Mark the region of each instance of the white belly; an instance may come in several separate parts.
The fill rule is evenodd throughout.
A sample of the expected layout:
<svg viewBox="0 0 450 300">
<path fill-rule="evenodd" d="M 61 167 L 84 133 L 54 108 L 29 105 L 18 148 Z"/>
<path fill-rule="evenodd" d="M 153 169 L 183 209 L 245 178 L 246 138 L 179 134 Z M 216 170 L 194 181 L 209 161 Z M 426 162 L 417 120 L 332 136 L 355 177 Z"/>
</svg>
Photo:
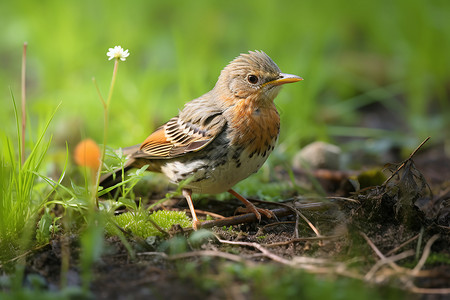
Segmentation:
<svg viewBox="0 0 450 300">
<path fill-rule="evenodd" d="M 162 171 L 173 183 L 179 183 L 184 180 L 188 181 L 184 187 L 191 189 L 195 193 L 200 193 L 215 194 L 227 191 L 237 183 L 259 170 L 271 152 L 266 151 L 265 156 L 257 155 L 250 157 L 248 152 L 243 151 L 240 155 L 238 160 L 233 159 L 229 159 L 227 163 L 219 164 L 203 159 L 188 161 L 184 162 L 176 161 L 169 162 L 162 167 Z"/>
</svg>

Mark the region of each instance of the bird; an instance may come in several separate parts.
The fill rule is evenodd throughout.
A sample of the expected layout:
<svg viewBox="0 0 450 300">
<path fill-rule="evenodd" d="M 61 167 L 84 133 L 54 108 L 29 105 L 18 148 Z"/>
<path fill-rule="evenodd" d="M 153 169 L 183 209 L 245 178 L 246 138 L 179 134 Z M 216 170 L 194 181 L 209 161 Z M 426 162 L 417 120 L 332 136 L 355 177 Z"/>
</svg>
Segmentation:
<svg viewBox="0 0 450 300">
<path fill-rule="evenodd" d="M 213 89 L 201 96 L 185 104 L 183 109 L 174 117 L 154 131 L 140 144 L 122 149 L 128 160 L 123 167 L 103 176 L 100 181 L 101 186 L 111 186 L 111 181 L 116 179 L 115 174 L 120 175 L 132 168 L 140 168 L 147 165 L 147 171 L 163 173 L 172 183 L 181 184 L 182 195 L 186 198 L 191 214 L 193 230 L 197 230 L 202 225 L 196 215 L 192 198 L 192 193 L 213 194 L 229 192 L 246 206 L 240 210 L 254 214 L 260 222 L 262 214 L 269 218 L 273 217 L 273 213 L 269 210 L 257 207 L 233 189 L 234 185 L 258 171 L 275 147 L 280 131 L 280 117 L 274 102 L 282 85 L 303 80 L 300 76 L 283 73 L 274 61 L 265 52 L 256 50 L 241 54 L 232 60 L 221 72 Z"/>
</svg>

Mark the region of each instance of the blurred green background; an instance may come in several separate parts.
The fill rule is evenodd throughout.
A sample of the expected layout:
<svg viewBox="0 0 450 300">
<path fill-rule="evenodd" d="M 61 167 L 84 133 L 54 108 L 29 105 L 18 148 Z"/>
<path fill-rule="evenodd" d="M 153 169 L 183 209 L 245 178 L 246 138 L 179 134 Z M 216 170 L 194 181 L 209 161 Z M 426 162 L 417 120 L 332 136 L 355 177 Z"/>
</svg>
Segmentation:
<svg viewBox="0 0 450 300">
<path fill-rule="evenodd" d="M 108 141 L 111 147 L 127 146 L 139 143 L 155 128 L 177 113 L 184 103 L 203 94 L 213 87 L 221 69 L 236 56 L 249 50 L 262 50 L 269 54 L 284 72 L 300 75 L 304 78 L 303 82 L 285 87 L 276 100 L 282 119 L 281 150 L 291 154 L 307 143 L 319 139 L 341 143 L 355 137 L 361 148 L 377 145 L 396 145 L 408 150 L 418 145 L 426 136 L 431 135 L 435 143 L 449 142 L 450 132 L 450 2 L 418 0 L 337 1 L 333 0 L 307 1 L 109 1 L 25 1 L 0 1 L 0 94 L 2 129 L 11 134 L 15 131 L 10 92 L 20 101 L 20 76 L 22 44 L 28 41 L 27 88 L 30 122 L 32 126 L 43 120 L 62 102 L 50 129 L 59 146 L 67 139 L 71 146 L 82 136 L 90 137 L 101 143 L 103 118 L 102 107 L 92 80 L 95 77 L 105 98 L 108 91 L 113 65 L 105 56 L 109 47 L 121 45 L 131 53 L 126 62 L 120 63 L 116 87 L 112 101 L 111 124 Z"/>
</svg>

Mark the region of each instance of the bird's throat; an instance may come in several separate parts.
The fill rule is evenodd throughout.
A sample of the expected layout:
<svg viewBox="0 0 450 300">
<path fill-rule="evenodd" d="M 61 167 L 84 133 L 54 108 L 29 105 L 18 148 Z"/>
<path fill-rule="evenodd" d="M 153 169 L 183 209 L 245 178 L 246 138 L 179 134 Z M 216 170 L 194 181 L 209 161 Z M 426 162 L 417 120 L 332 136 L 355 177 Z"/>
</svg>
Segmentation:
<svg viewBox="0 0 450 300">
<path fill-rule="evenodd" d="M 230 133 L 234 132 L 228 136 L 232 137 L 231 142 L 232 145 L 245 145 L 245 147 L 250 153 L 260 154 L 273 147 L 278 137 L 280 125 L 280 120 L 278 112 L 274 104 L 265 102 L 263 106 L 250 99 L 244 99 L 233 106 L 227 113 L 226 118 L 231 121 L 229 123 L 228 121 Z"/>
</svg>

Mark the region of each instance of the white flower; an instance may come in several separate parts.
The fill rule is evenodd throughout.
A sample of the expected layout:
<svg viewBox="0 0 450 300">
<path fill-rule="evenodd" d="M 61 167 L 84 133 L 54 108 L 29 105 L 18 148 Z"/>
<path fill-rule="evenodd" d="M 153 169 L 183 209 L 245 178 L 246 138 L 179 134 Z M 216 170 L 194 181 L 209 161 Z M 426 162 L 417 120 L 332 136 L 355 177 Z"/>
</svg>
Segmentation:
<svg viewBox="0 0 450 300">
<path fill-rule="evenodd" d="M 116 46 L 113 48 L 109 48 L 107 54 L 108 58 L 109 56 L 108 60 L 110 60 L 114 58 L 121 59 L 119 60 L 125 61 L 128 56 L 129 56 L 128 50 L 129 49 L 125 50 L 120 46 Z"/>
</svg>

